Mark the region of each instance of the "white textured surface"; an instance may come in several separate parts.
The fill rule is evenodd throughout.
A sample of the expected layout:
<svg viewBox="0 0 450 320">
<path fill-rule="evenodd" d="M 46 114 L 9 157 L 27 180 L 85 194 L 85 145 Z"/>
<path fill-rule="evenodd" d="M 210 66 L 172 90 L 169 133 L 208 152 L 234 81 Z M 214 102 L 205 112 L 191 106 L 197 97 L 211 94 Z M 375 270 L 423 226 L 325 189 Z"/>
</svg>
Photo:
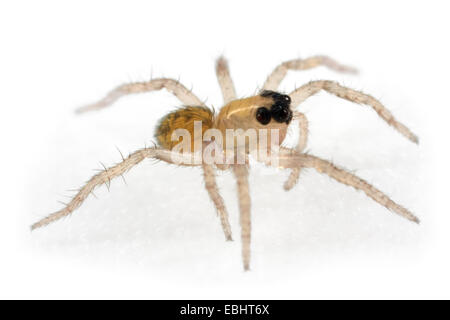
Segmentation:
<svg viewBox="0 0 450 320">
<path fill-rule="evenodd" d="M 446 120 L 450 114 L 443 73 L 448 74 L 447 51 L 425 35 L 442 35 L 444 22 L 442 11 L 429 9 L 429 22 L 418 26 L 415 18 L 423 9 L 411 6 L 412 16 L 403 17 L 401 26 L 397 20 L 402 6 L 384 3 L 371 8 L 353 2 L 355 15 L 337 8 L 324 10 L 300 7 L 286 11 L 283 5 L 258 4 L 258 14 L 242 3 L 224 8 L 221 14 L 209 4 L 191 18 L 181 15 L 189 8 L 167 5 L 163 7 L 108 6 L 108 15 L 101 15 L 102 5 L 83 4 L 70 8 L 54 2 L 23 13 L 17 6 L 7 18 L 1 9 L 1 29 L 18 27 L 5 39 L 13 50 L 0 62 L 5 73 L 1 76 L 4 149 L 2 155 L 4 182 L 1 234 L 0 297 L 117 298 L 342 298 L 448 297 L 448 208 L 440 203 L 447 170 L 437 171 L 448 157 Z M 66 190 L 79 187 L 98 169 L 120 160 L 116 146 L 126 153 L 150 144 L 157 119 L 180 103 L 164 91 L 126 98 L 105 111 L 79 116 L 72 114 L 73 108 L 100 98 L 118 83 L 147 79 L 151 76 L 181 77 L 181 81 L 218 109 L 222 103 L 214 72 L 214 59 L 223 52 L 230 60 L 231 72 L 240 96 L 252 95 L 275 65 L 283 60 L 314 54 L 325 54 L 362 69 L 359 77 L 338 75 L 323 69 L 301 73 L 291 72 L 280 88 L 286 92 L 312 79 L 332 79 L 374 95 L 421 138 L 421 146 L 415 146 L 386 125 L 367 107 L 355 105 L 323 93 L 305 102 L 300 108 L 310 119 L 309 151 L 355 172 L 419 216 L 423 222 L 420 227 L 398 217 L 363 195 L 311 170 L 303 172 L 299 184 L 289 193 L 281 188 L 288 173 L 256 166 L 251 171 L 253 234 L 251 273 L 243 273 L 240 252 L 238 213 L 235 185 L 231 173 L 219 173 L 218 181 L 230 214 L 235 241 L 226 244 L 211 202 L 203 188 L 200 171 L 145 161 L 126 175 L 127 186 L 121 179 L 113 181 L 110 192 L 103 186 L 69 218 L 32 233 L 27 228 L 32 222 L 60 208 L 57 200 L 65 201 Z M 23 25 L 10 16 L 20 14 Z M 296 136 L 294 128 L 288 140 L 292 143 Z M 55 15 L 44 15 L 51 8 Z M 376 16 L 383 14 L 382 25 Z"/>
</svg>

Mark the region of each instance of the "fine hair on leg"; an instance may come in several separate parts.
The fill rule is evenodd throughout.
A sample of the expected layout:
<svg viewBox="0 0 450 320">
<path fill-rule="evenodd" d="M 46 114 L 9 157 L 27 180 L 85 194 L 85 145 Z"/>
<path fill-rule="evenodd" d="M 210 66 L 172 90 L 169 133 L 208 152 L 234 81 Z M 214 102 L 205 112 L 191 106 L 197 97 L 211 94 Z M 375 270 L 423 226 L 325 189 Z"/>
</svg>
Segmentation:
<svg viewBox="0 0 450 320">
<path fill-rule="evenodd" d="M 306 147 L 308 138 L 308 121 L 305 115 L 299 112 L 295 112 L 293 120 L 299 120 L 299 140 L 297 145 L 295 149 L 298 153 L 302 153 Z M 287 180 L 284 185 L 284 189 L 287 191 L 292 189 L 297 183 L 300 175 L 301 168 L 300 167 L 296 168 L 293 168 Z"/>
<path fill-rule="evenodd" d="M 163 161 L 169 163 L 173 163 L 180 165 L 195 166 L 196 161 L 192 161 L 189 155 L 185 155 L 162 149 L 154 148 L 145 148 L 134 152 L 120 162 L 110 168 L 106 168 L 94 176 L 82 187 L 65 207 L 58 211 L 53 213 L 30 226 L 32 230 L 45 226 L 70 214 L 79 207 L 89 195 L 93 192 L 96 187 L 106 184 L 108 187 L 112 179 L 121 176 L 146 158 L 151 158 Z"/>
<path fill-rule="evenodd" d="M 292 100 L 292 108 L 296 107 L 308 98 L 314 95 L 320 91 L 324 90 L 340 98 L 360 104 L 364 104 L 373 108 L 381 118 L 387 122 L 391 126 L 408 139 L 414 143 L 418 143 L 418 137 L 413 133 L 404 125 L 396 120 L 390 111 L 383 106 L 378 100 L 371 96 L 363 93 L 359 91 L 342 86 L 335 81 L 321 80 L 319 81 L 312 81 L 298 88 L 289 94 Z"/>
<path fill-rule="evenodd" d="M 304 59 L 297 59 L 286 61 L 277 66 L 267 78 L 263 86 L 263 90 L 272 90 L 276 91 L 289 70 L 306 70 L 314 68 L 320 66 L 324 66 L 328 68 L 337 72 L 348 73 L 357 73 L 356 69 L 352 67 L 340 64 L 335 60 L 327 56 L 321 55 L 314 56 Z"/>
<path fill-rule="evenodd" d="M 353 174 L 343 169 L 336 166 L 332 163 L 328 161 L 312 155 L 298 153 L 296 150 L 285 148 L 280 148 L 279 159 L 278 159 L 280 167 L 289 168 L 295 168 L 299 167 L 308 168 L 313 168 L 320 173 L 325 174 L 337 181 L 344 184 L 355 188 L 355 189 L 363 191 L 366 195 L 381 205 L 401 216 L 415 223 L 420 223 L 419 219 L 408 210 L 395 202 L 382 192 L 364 180 Z"/>
<path fill-rule="evenodd" d="M 236 98 L 236 93 L 234 85 L 231 77 L 227 60 L 222 56 L 217 59 L 216 64 L 216 74 L 222 93 L 225 105 Z"/>
<path fill-rule="evenodd" d="M 83 113 L 85 112 L 103 109 L 112 104 L 122 97 L 131 94 L 143 93 L 160 90 L 164 88 L 178 98 L 185 106 L 204 106 L 204 103 L 190 90 L 178 81 L 170 78 L 159 78 L 144 82 L 139 82 L 123 84 L 110 91 L 104 98 L 94 103 L 76 109 L 76 113 Z"/>
<path fill-rule="evenodd" d="M 242 255 L 244 267 L 244 271 L 248 271 L 250 267 L 251 224 L 251 201 L 249 191 L 248 173 L 248 169 L 247 165 L 243 164 L 237 164 L 233 166 L 233 171 L 237 181 L 238 197 L 239 203 L 240 219 L 241 231 L 242 251 Z"/>
<path fill-rule="evenodd" d="M 232 241 L 232 236 L 231 227 L 229 222 L 228 213 L 226 209 L 224 201 L 218 190 L 215 174 L 215 170 L 213 166 L 204 162 L 203 163 L 203 168 L 205 187 L 210 197 L 214 204 L 220 219 L 223 231 L 224 231 L 225 237 L 227 241 Z"/>
</svg>

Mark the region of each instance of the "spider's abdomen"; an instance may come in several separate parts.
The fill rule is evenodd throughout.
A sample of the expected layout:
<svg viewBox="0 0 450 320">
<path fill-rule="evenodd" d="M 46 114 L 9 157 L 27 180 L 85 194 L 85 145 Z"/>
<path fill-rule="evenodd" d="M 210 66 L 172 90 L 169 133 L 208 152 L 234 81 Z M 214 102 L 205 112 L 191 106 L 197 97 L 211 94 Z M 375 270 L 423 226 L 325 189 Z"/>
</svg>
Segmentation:
<svg viewBox="0 0 450 320">
<path fill-rule="evenodd" d="M 183 107 L 168 114 L 161 119 L 155 131 L 155 136 L 159 145 L 164 148 L 170 150 L 182 141 L 182 137 L 178 140 L 172 141 L 172 135 L 175 130 L 180 129 L 185 129 L 190 133 L 191 139 L 191 150 L 194 150 L 194 121 L 201 121 L 202 125 L 202 136 L 205 131 L 213 127 L 214 121 L 214 114 L 208 107 L 202 107 L 186 106 L 188 107 Z"/>
</svg>

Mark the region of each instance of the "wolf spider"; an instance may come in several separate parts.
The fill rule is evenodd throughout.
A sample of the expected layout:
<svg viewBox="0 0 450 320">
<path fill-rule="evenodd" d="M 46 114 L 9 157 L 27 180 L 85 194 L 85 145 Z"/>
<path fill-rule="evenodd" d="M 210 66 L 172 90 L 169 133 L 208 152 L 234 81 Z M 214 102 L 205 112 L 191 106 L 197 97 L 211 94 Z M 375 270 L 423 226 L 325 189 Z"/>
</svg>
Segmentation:
<svg viewBox="0 0 450 320">
<path fill-rule="evenodd" d="M 396 120 L 391 113 L 377 100 L 371 96 L 343 86 L 336 82 L 326 80 L 312 81 L 296 89 L 287 95 L 276 92 L 279 85 L 289 70 L 305 70 L 320 66 L 324 66 L 339 72 L 355 73 L 354 69 L 340 64 L 327 56 L 316 56 L 305 59 L 298 59 L 285 62 L 276 67 L 266 80 L 261 91 L 258 95 L 242 99 L 237 99 L 227 62 L 222 56 L 216 61 L 216 73 L 224 100 L 224 105 L 216 115 L 191 91 L 176 80 L 165 78 L 153 79 L 147 82 L 124 84 L 114 89 L 101 100 L 93 104 L 77 109 L 77 113 L 81 113 L 105 108 L 125 95 L 165 89 L 175 95 L 185 106 L 166 115 L 160 122 L 156 130 L 157 146 L 144 148 L 134 152 L 115 165 L 96 174 L 84 185 L 64 208 L 46 217 L 32 225 L 32 229 L 40 228 L 70 214 L 82 204 L 95 188 L 103 184 L 109 186 L 110 180 L 123 174 L 142 161 L 147 158 L 157 159 L 168 163 L 175 163 L 185 166 L 198 166 L 202 167 L 206 189 L 217 211 L 226 239 L 232 241 L 232 234 L 224 201 L 219 193 L 215 176 L 215 169 L 226 170 L 231 168 L 237 181 L 237 186 L 240 216 L 243 266 L 245 270 L 249 270 L 250 262 L 250 250 L 251 226 L 249 185 L 248 180 L 249 169 L 248 162 L 227 164 L 209 163 L 205 161 L 195 162 L 182 158 L 186 155 L 173 151 L 174 143 L 170 138 L 176 129 L 185 129 L 192 133 L 194 121 L 202 121 L 202 133 L 211 128 L 224 132 L 228 129 L 261 129 L 278 130 L 280 135 L 280 144 L 284 140 L 288 127 L 292 120 L 299 120 L 300 136 L 296 148 L 279 147 L 276 156 L 277 166 L 292 170 L 284 186 L 284 190 L 290 190 L 298 182 L 300 171 L 304 168 L 313 168 L 319 172 L 327 175 L 339 182 L 363 191 L 366 195 L 386 208 L 411 221 L 419 223 L 418 218 L 405 208 L 396 203 L 379 190 L 362 179 L 328 161 L 304 152 L 308 136 L 308 121 L 304 114 L 294 109 L 307 99 L 322 90 L 341 98 L 371 107 L 388 124 L 414 143 L 418 143 L 418 138 L 404 125 Z M 247 157 L 249 153 L 248 146 L 244 146 L 244 152 Z M 257 159 L 270 165 L 267 161 Z M 203 161 L 203 153 L 199 156 Z"/>
</svg>

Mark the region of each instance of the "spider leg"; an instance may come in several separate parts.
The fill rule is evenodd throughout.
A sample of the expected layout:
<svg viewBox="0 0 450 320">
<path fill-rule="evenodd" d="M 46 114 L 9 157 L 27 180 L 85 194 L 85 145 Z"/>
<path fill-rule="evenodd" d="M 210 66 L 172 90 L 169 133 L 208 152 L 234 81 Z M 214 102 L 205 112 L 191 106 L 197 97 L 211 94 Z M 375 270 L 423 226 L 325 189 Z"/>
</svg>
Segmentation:
<svg viewBox="0 0 450 320">
<path fill-rule="evenodd" d="M 263 86 L 263 90 L 277 90 L 281 82 L 285 77 L 289 69 L 290 70 L 307 70 L 315 67 L 322 66 L 328 67 L 328 68 L 338 72 L 353 73 L 357 73 L 357 70 L 353 68 L 339 63 L 333 59 L 329 57 L 325 56 L 315 56 L 304 59 L 296 59 L 284 62 L 277 66 L 267 78 Z"/>
<path fill-rule="evenodd" d="M 344 184 L 355 188 L 355 189 L 363 191 L 366 195 L 381 205 L 401 216 L 415 223 L 419 223 L 419 219 L 408 210 L 390 199 L 389 197 L 373 186 L 364 180 L 353 174 L 343 169 L 336 166 L 330 162 L 315 156 L 297 152 L 296 150 L 285 148 L 280 148 L 280 152 L 278 157 L 279 165 L 284 168 L 295 168 L 299 167 L 308 168 L 313 168 L 320 173 L 326 174 L 337 181 Z"/>
<path fill-rule="evenodd" d="M 242 247 L 242 255 L 244 267 L 245 272 L 249 270 L 250 260 L 250 253 L 251 231 L 251 217 L 250 213 L 251 201 L 249 193 L 248 173 L 248 169 L 247 165 L 241 165 L 237 164 L 233 166 L 233 171 L 237 181 L 238 194 L 240 214 L 241 235 Z"/>
<path fill-rule="evenodd" d="M 144 82 L 129 83 L 121 85 L 111 91 L 102 99 L 94 103 L 76 109 L 76 113 L 82 113 L 90 111 L 102 109 L 112 104 L 122 97 L 129 94 L 143 93 L 147 92 L 160 90 L 164 88 L 178 98 L 183 104 L 191 106 L 203 106 L 204 104 L 198 97 L 178 81 L 173 79 L 165 78 L 159 78 Z"/>
<path fill-rule="evenodd" d="M 413 133 L 404 125 L 396 120 L 389 110 L 384 107 L 378 100 L 371 96 L 355 90 L 342 86 L 336 82 L 325 80 L 320 81 L 312 81 L 300 87 L 289 94 L 292 100 L 292 108 L 296 107 L 308 98 L 322 90 L 324 90 L 340 98 L 345 99 L 360 104 L 365 104 L 371 106 L 378 114 L 382 118 L 391 126 L 411 141 L 418 144 L 418 137 Z"/>
<path fill-rule="evenodd" d="M 236 93 L 234 85 L 230 74 L 227 60 L 222 56 L 217 59 L 216 64 L 216 75 L 221 89 L 225 104 L 235 99 L 236 99 Z"/>
<path fill-rule="evenodd" d="M 208 192 L 210 197 L 214 204 L 219 215 L 224 233 L 227 241 L 232 241 L 232 236 L 231 227 L 228 218 L 228 214 L 225 206 L 224 201 L 219 192 L 216 181 L 214 167 L 204 162 L 203 165 L 204 179 L 205 183 L 205 187 Z"/>
<path fill-rule="evenodd" d="M 192 155 L 185 155 L 167 150 L 154 148 L 143 148 L 131 154 L 121 162 L 94 175 L 77 193 L 65 207 L 58 211 L 53 213 L 30 226 L 32 230 L 45 226 L 70 214 L 79 207 L 89 195 L 93 192 L 95 188 L 103 184 L 107 184 L 114 178 L 120 176 L 138 164 L 146 158 L 151 158 L 164 161 L 170 163 L 181 165 L 193 166 L 197 165 L 198 161 L 193 161 Z"/>
<path fill-rule="evenodd" d="M 299 127 L 300 131 L 299 140 L 295 150 L 300 153 L 302 153 L 307 145 L 308 135 L 308 121 L 306 117 L 303 113 L 298 112 L 294 112 L 294 120 L 299 120 Z M 301 167 L 296 167 L 298 168 L 293 168 L 287 180 L 284 185 L 284 189 L 287 191 L 291 190 L 297 183 L 300 175 Z"/>
</svg>

